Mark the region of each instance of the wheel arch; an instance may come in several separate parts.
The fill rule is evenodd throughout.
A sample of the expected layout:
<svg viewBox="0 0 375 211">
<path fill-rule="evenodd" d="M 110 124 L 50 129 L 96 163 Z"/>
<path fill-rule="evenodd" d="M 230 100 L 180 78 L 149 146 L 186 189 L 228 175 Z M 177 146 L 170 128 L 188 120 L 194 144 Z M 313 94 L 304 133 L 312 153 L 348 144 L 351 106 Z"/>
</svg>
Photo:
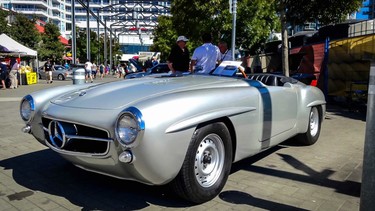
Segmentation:
<svg viewBox="0 0 375 211">
<path fill-rule="evenodd" d="M 219 122 L 223 122 L 227 128 L 230 134 L 232 145 L 232 162 L 234 161 L 236 149 L 237 149 L 237 139 L 235 129 L 233 124 L 231 120 L 227 117 L 223 117 L 215 119 L 205 122 L 201 123 L 197 125 L 196 129 L 200 128 L 213 123 Z"/>
<path fill-rule="evenodd" d="M 307 106 L 309 107 L 307 108 L 312 109 L 314 107 L 316 107 L 318 109 L 319 115 L 320 123 L 322 123 L 325 116 L 325 104 L 312 104 Z"/>
</svg>

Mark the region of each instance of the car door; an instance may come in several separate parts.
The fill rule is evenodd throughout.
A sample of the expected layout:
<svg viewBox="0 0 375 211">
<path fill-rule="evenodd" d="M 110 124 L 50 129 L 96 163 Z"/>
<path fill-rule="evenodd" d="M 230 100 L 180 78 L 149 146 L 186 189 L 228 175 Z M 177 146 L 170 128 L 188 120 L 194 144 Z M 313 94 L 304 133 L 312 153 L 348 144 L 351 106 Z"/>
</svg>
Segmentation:
<svg viewBox="0 0 375 211">
<path fill-rule="evenodd" d="M 260 88 L 261 99 L 260 101 L 262 110 L 260 112 L 260 121 L 263 122 L 263 126 L 261 138 L 261 141 L 266 141 L 272 138 L 282 134 L 290 130 L 294 127 L 296 123 L 297 111 L 297 94 L 295 88 L 291 87 L 271 86 L 267 86 L 261 89 Z"/>
</svg>

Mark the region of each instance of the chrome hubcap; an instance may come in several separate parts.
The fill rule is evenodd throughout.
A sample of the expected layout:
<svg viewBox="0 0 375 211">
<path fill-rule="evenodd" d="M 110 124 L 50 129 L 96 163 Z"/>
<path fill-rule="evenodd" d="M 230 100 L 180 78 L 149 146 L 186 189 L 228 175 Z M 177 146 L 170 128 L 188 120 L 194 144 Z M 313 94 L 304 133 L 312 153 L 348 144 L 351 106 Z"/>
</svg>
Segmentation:
<svg viewBox="0 0 375 211">
<path fill-rule="evenodd" d="M 313 138 L 316 134 L 317 135 L 319 127 L 319 113 L 317 108 L 316 107 L 312 108 L 310 115 L 310 133 L 312 137 L 313 135 Z"/>
<path fill-rule="evenodd" d="M 195 158 L 194 171 L 196 178 L 197 182 L 203 187 L 209 187 L 216 183 L 222 172 L 224 164 L 224 157 L 225 155 L 223 142 L 221 138 L 216 134 L 209 134 L 202 140 L 197 150 Z"/>
</svg>

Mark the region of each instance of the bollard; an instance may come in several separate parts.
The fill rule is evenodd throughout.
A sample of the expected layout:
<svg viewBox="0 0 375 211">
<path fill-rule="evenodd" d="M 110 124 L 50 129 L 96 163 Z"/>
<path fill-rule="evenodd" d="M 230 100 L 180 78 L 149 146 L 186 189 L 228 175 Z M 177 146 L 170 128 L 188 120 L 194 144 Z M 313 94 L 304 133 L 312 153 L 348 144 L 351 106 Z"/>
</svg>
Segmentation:
<svg viewBox="0 0 375 211">
<path fill-rule="evenodd" d="M 73 84 L 84 84 L 85 82 L 85 69 L 81 68 L 78 68 L 74 70 L 73 73 Z"/>
</svg>

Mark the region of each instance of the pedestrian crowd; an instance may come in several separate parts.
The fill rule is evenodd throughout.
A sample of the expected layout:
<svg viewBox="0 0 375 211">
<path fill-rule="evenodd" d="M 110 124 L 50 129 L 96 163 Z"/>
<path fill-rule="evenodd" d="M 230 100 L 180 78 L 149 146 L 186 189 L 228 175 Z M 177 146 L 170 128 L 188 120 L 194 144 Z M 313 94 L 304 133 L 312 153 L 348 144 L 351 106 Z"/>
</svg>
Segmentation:
<svg viewBox="0 0 375 211">
<path fill-rule="evenodd" d="M 105 65 L 102 63 L 98 65 L 97 65 L 94 60 L 93 64 L 90 60 L 87 60 L 86 64 L 85 62 L 85 81 L 87 84 L 90 80 L 90 83 L 93 83 L 93 80 L 97 78 L 98 75 L 98 78 L 102 79 L 107 75 L 109 74 L 110 70 L 110 65 Z"/>
<path fill-rule="evenodd" d="M 232 50 L 228 48 L 228 44 L 224 40 L 220 40 L 217 45 L 213 44 L 213 39 L 210 33 L 204 33 L 202 36 L 202 44 L 195 49 L 191 55 L 189 50 L 187 47 L 188 38 L 182 35 L 177 38 L 175 45 L 173 45 L 167 59 L 167 66 L 172 74 L 192 73 L 205 74 L 210 74 L 215 70 L 218 65 L 224 61 L 234 61 Z M 130 59 L 117 65 L 113 64 L 112 66 L 103 64 L 104 63 L 98 64 L 89 60 L 88 59 L 84 66 L 85 72 L 85 83 L 91 82 L 98 77 L 101 79 L 107 75 L 111 74 L 118 78 L 122 78 L 129 74 L 136 72 L 145 71 L 159 64 L 158 58 L 156 56 L 152 56 L 141 65 L 137 58 Z M 0 63 L 0 84 L 3 90 L 7 87 L 15 90 L 18 86 L 18 82 L 20 66 L 16 59 L 12 59 L 8 64 L 3 59 Z M 43 66 L 47 83 L 53 83 L 53 78 L 54 64 L 49 58 Z M 250 63 L 250 57 L 248 53 L 243 58 L 242 66 L 243 66 L 246 72 L 251 72 Z M 68 69 L 70 68 L 70 64 L 66 63 L 63 66 Z"/>
</svg>

